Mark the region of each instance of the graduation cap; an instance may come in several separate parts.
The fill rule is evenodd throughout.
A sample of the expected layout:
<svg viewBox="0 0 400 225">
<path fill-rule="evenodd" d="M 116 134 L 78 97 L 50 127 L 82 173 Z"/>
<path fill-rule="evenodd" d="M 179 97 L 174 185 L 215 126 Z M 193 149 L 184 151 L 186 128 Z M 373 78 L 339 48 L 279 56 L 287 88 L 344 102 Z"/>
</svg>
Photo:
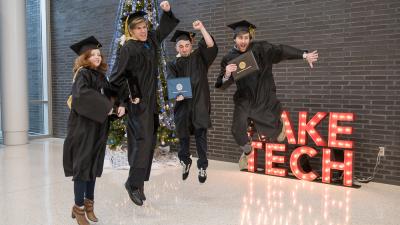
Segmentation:
<svg viewBox="0 0 400 225">
<path fill-rule="evenodd" d="M 227 25 L 230 28 L 234 30 L 235 36 L 241 32 L 249 32 L 251 36 L 254 36 L 254 32 L 256 28 L 257 27 L 253 24 L 245 20 L 243 20 Z"/>
<path fill-rule="evenodd" d="M 101 44 L 94 36 L 91 36 L 78 42 L 70 46 L 71 49 L 78 55 L 80 55 L 90 49 L 97 49 L 103 46 Z"/>
<path fill-rule="evenodd" d="M 134 19 L 139 18 L 144 18 L 145 14 L 146 15 L 148 14 L 144 11 L 135 11 L 137 12 L 133 12 L 128 14 L 122 18 L 126 23 L 128 26 Z"/>
<path fill-rule="evenodd" d="M 188 40 L 188 41 L 192 42 L 196 34 L 192 32 L 184 31 L 180 30 L 176 30 L 170 41 L 173 42 L 179 42 L 181 40 Z"/>
</svg>

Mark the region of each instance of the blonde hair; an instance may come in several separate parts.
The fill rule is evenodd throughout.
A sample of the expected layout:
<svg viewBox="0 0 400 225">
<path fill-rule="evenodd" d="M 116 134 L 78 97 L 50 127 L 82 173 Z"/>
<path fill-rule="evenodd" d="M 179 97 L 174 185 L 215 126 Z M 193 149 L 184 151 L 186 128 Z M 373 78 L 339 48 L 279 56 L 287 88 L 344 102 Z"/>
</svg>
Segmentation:
<svg viewBox="0 0 400 225">
<path fill-rule="evenodd" d="M 143 23 L 145 23 L 147 27 L 148 26 L 147 22 L 143 17 L 139 17 L 134 19 L 128 24 L 128 20 L 129 18 L 126 19 L 125 24 L 125 35 L 127 40 L 133 39 L 134 38 L 129 31 L 135 29 L 138 24 Z"/>
</svg>

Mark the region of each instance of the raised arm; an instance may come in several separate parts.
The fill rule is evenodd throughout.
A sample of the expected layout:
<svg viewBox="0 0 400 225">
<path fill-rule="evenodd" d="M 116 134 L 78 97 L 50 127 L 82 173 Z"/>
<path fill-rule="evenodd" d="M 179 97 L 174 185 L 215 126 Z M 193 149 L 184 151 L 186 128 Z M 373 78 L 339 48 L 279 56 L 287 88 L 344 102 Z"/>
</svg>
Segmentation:
<svg viewBox="0 0 400 225">
<path fill-rule="evenodd" d="M 193 22 L 193 27 L 195 30 L 199 30 L 201 32 L 206 44 L 207 48 L 210 48 L 214 46 L 214 44 L 215 44 L 213 39 L 206 29 L 201 21 L 197 20 Z"/>
<path fill-rule="evenodd" d="M 208 32 L 201 21 L 197 20 L 193 22 L 193 27 L 195 30 L 199 30 L 202 34 L 203 38 L 201 39 L 199 43 L 199 48 L 198 46 L 201 55 L 207 66 L 211 66 L 211 65 L 215 59 L 218 53 L 218 48 L 216 44 L 214 39 Z"/>
<path fill-rule="evenodd" d="M 156 36 L 158 43 L 161 43 L 175 28 L 178 25 L 179 21 L 171 11 L 171 7 L 168 1 L 165 1 L 161 2 L 160 6 L 163 11 L 160 21 L 159 25 L 156 29 Z"/>
</svg>

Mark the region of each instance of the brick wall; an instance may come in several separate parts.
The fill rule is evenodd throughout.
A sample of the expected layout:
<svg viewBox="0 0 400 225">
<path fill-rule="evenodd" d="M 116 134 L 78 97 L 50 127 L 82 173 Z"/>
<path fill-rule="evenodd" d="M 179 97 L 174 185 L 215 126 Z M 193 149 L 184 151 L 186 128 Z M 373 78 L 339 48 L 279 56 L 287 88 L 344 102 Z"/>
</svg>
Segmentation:
<svg viewBox="0 0 400 225">
<path fill-rule="evenodd" d="M 319 111 L 330 112 L 355 112 L 356 122 L 345 124 L 354 126 L 355 132 L 350 138 L 355 141 L 357 152 L 355 166 L 356 176 L 370 176 L 374 167 L 379 146 L 386 146 L 386 152 L 376 176 L 377 181 L 400 185 L 400 179 L 400 90 L 400 40 L 400 4 L 396 0 L 354 1 L 330 1 L 304 0 L 298 1 L 242 0 L 201 0 L 195 1 L 171 0 L 173 10 L 182 21 L 178 29 L 191 29 L 191 23 L 196 19 L 202 20 L 219 45 L 219 54 L 209 73 L 211 91 L 213 127 L 209 133 L 209 158 L 236 162 L 240 155 L 238 147 L 233 140 L 230 129 L 233 111 L 233 100 L 234 86 L 223 92 L 214 88 L 214 83 L 219 70 L 219 64 L 222 57 L 233 46 L 232 33 L 225 24 L 246 18 L 257 26 L 256 40 L 267 40 L 272 43 L 282 43 L 305 49 L 318 49 L 321 58 L 315 69 L 311 69 L 302 61 L 282 62 L 274 67 L 274 72 L 278 95 L 285 109 L 291 112 L 292 118 L 296 124 L 298 111 L 308 111 L 312 115 Z M 99 38 L 106 46 L 110 43 L 117 4 L 111 1 L 75 1 L 52 1 L 53 84 L 54 124 L 55 136 L 64 136 L 67 116 L 65 100 L 69 90 L 73 55 L 67 46 L 73 41 L 92 33 L 98 34 Z M 168 52 L 171 59 L 175 53 L 172 45 L 168 44 Z M 326 123 L 321 126 L 322 135 L 326 135 Z M 311 162 L 318 165 L 318 158 Z"/>
<path fill-rule="evenodd" d="M 67 1 L 57 0 L 51 2 L 51 29 L 52 85 L 53 91 L 52 95 L 53 107 L 53 134 L 57 137 L 65 137 L 66 133 L 66 127 L 69 111 L 66 105 L 66 100 L 70 92 L 72 79 L 73 75 L 72 71 L 73 65 L 76 55 L 68 46 L 87 37 L 94 35 L 103 45 L 102 51 L 107 55 L 113 34 L 116 13 L 119 1 L 113 0 L 104 0 L 100 1 L 94 0 L 71 0 Z"/>
</svg>

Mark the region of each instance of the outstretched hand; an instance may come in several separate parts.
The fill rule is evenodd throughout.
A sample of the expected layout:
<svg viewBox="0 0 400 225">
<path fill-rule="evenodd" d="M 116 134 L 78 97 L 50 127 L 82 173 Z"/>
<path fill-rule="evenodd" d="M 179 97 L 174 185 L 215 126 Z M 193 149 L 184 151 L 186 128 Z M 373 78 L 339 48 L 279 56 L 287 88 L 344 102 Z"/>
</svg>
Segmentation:
<svg viewBox="0 0 400 225">
<path fill-rule="evenodd" d="M 309 64 L 312 69 L 313 67 L 313 63 L 317 61 L 318 59 L 318 53 L 316 49 L 315 51 L 306 54 L 306 58 L 305 58 Z"/>
</svg>

